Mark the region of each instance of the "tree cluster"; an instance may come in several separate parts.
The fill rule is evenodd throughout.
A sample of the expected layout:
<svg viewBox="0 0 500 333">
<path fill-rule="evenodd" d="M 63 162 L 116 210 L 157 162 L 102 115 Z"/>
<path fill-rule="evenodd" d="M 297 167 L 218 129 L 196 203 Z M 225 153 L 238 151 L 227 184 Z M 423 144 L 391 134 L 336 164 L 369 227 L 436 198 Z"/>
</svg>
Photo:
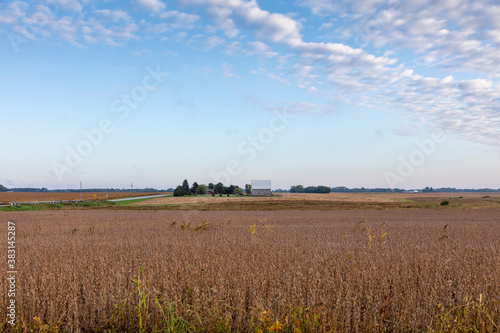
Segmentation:
<svg viewBox="0 0 500 333">
<path fill-rule="evenodd" d="M 326 186 L 311 186 L 305 187 L 302 185 L 297 185 L 295 186 L 291 186 L 290 191 L 290 193 L 329 193 L 331 192 L 331 188 Z"/>
<path fill-rule="evenodd" d="M 213 195 L 217 194 L 222 195 L 222 194 L 231 195 L 240 195 L 241 191 L 238 186 L 232 185 L 226 187 L 220 182 L 216 184 L 210 183 L 207 185 L 194 182 L 190 188 L 188 181 L 185 179 L 174 191 L 173 196 L 198 195 L 202 195 L 206 194 L 210 191 Z"/>
</svg>

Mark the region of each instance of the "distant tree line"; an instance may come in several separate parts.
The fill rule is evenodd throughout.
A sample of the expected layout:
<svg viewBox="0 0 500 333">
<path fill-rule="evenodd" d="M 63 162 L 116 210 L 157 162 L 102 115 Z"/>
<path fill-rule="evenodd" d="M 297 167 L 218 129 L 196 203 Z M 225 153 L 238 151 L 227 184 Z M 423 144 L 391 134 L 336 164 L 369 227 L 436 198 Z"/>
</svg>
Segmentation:
<svg viewBox="0 0 500 333">
<path fill-rule="evenodd" d="M 223 194 L 230 195 L 240 195 L 242 194 L 241 190 L 238 186 L 232 185 L 226 187 L 220 182 L 216 184 L 210 183 L 207 185 L 194 182 L 190 188 L 189 183 L 186 179 L 182 183 L 182 185 L 177 186 L 173 192 L 173 196 L 198 195 L 204 195 L 210 192 L 213 196 L 217 195 L 222 196 Z"/>
<path fill-rule="evenodd" d="M 396 189 L 386 188 L 348 188 L 344 186 L 330 188 L 325 186 L 311 186 L 305 187 L 301 185 L 293 185 L 289 190 L 283 189 L 279 189 L 272 191 L 275 193 L 328 193 L 332 192 L 339 193 L 365 193 L 369 192 L 376 193 L 403 193 L 409 190 L 394 188 Z M 237 194 L 236 189 L 241 193 L 243 192 L 238 186 L 232 185 L 226 187 L 222 183 L 203 185 L 198 185 L 195 181 L 190 188 L 186 179 L 182 186 L 183 195 L 207 194 L 209 190 L 216 194 Z M 169 188 L 165 190 L 160 190 L 153 188 L 119 189 L 114 188 L 87 188 L 80 191 L 87 193 L 90 192 L 145 192 L 149 193 L 156 192 L 175 192 L 175 188 Z M 464 189 L 448 187 L 436 188 L 426 187 L 422 189 L 418 189 L 419 192 L 427 193 L 432 192 L 469 192 L 473 193 L 484 192 L 500 192 L 500 189 L 483 188 L 479 189 Z M 80 189 L 58 189 L 50 190 L 44 187 L 40 188 L 10 188 L 0 185 L 0 192 L 4 192 L 8 191 L 15 192 L 42 192 L 65 193 L 79 193 Z M 248 183 L 245 187 L 245 192 L 249 194 L 251 190 L 251 187 Z"/>
<path fill-rule="evenodd" d="M 289 193 L 329 193 L 331 192 L 331 188 L 326 186 L 311 186 L 305 187 L 302 185 L 291 186 Z"/>
<path fill-rule="evenodd" d="M 395 188 L 363 188 L 365 187 L 357 188 L 350 188 L 343 186 L 337 187 L 332 187 L 330 192 L 337 193 L 404 193 L 409 191 L 405 189 Z M 440 192 L 500 192 L 500 189 L 483 188 L 481 189 L 465 189 L 446 187 L 440 188 L 427 187 L 420 189 L 414 189 L 423 193 Z M 272 191 L 275 193 L 327 193 L 323 186 L 316 187 L 312 186 L 304 188 L 301 184 L 296 186 L 292 186 L 289 190 L 283 189 L 278 189 Z M 326 192 L 314 192 L 314 189 L 318 190 L 319 188 Z"/>
<path fill-rule="evenodd" d="M 431 188 L 433 191 L 434 192 L 500 192 L 500 188 L 498 189 L 483 188 L 479 189 L 460 189 L 454 188 L 444 187 L 442 188 L 433 189 Z"/>
<path fill-rule="evenodd" d="M 15 192 L 53 192 L 44 187 L 45 188 L 13 188 L 7 189 L 8 191 Z"/>
<path fill-rule="evenodd" d="M 407 192 L 405 191 L 407 190 L 395 188 L 397 189 L 383 188 L 363 188 L 365 187 L 357 188 L 349 188 L 342 186 L 338 187 L 335 187 L 331 189 L 332 192 L 339 193 L 371 193 L 394 193 L 392 192 L 400 193 Z"/>
<path fill-rule="evenodd" d="M 388 192 L 397 193 L 401 193 L 408 192 L 408 190 L 396 188 L 393 189 L 389 188 L 363 188 L 365 187 L 357 188 L 349 188 L 343 186 L 339 187 L 335 187 L 330 190 L 336 193 L 342 192 L 349 193 L 370 193 L 368 192 L 377 193 L 390 193 Z M 439 188 L 434 189 L 433 187 L 426 187 L 421 189 L 414 189 L 420 192 L 424 193 L 439 192 L 500 192 L 500 189 L 492 189 L 488 188 L 476 189 L 460 189 L 447 187 Z"/>
</svg>

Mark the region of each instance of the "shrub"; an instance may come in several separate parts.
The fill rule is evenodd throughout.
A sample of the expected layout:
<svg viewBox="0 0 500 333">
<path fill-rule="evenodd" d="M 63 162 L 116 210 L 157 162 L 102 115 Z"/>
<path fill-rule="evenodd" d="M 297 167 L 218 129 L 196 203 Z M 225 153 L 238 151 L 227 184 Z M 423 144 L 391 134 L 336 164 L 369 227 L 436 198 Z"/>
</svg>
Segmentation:
<svg viewBox="0 0 500 333">
<path fill-rule="evenodd" d="M 197 194 L 204 195 L 208 193 L 208 189 L 206 185 L 202 184 L 197 187 L 196 192 Z"/>
<path fill-rule="evenodd" d="M 443 206 L 449 205 L 449 201 L 448 200 L 444 200 L 442 201 L 441 201 L 440 205 Z"/>
<path fill-rule="evenodd" d="M 181 186 L 177 186 L 177 187 L 174 191 L 173 196 L 175 197 L 180 196 L 184 196 L 184 191 L 182 187 Z"/>
</svg>

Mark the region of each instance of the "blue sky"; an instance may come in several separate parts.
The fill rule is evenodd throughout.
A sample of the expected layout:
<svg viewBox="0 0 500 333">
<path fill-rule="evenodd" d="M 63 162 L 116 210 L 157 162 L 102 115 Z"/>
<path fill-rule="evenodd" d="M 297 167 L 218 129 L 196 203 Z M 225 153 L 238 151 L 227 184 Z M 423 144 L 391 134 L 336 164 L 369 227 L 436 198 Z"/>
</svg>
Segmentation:
<svg viewBox="0 0 500 333">
<path fill-rule="evenodd" d="M 287 188 L 294 184 L 360 187 L 422 188 L 426 186 L 441 187 L 500 188 L 500 51 L 500 6 L 493 1 L 451 0 L 442 1 L 316 0 L 272 1 L 216 0 L 134 0 L 126 1 L 52 0 L 48 1 L 9 1 L 0 3 L 0 110 L 2 118 L 0 184 L 10 187 L 78 188 L 81 180 L 85 187 L 145 187 L 166 188 L 178 185 L 186 178 L 199 183 L 219 182 L 243 185 L 253 179 L 272 179 L 273 188 Z"/>
</svg>

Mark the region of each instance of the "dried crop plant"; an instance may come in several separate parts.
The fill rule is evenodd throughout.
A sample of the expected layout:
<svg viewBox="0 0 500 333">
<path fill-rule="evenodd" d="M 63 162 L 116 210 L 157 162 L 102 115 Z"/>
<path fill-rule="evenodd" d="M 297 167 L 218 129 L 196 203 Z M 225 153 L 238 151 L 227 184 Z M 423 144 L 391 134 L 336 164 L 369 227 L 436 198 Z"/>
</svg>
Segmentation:
<svg viewBox="0 0 500 333">
<path fill-rule="evenodd" d="M 187 221 L 181 211 L 52 211 L 1 213 L 3 220 L 15 219 L 17 227 L 18 263 L 17 332 L 389 332 L 498 332 L 500 320 L 500 235 L 499 210 L 421 210 L 381 210 L 242 212 L 195 212 Z M 6 293 L 0 293 L 0 307 L 6 309 L 8 300 Z M 10 332 L 4 315 L 0 331 Z M 0 230 L 0 239 L 6 239 L 6 230 Z M 6 280 L 1 279 L 0 288 L 7 289 Z M 2 250 L 0 260 L 5 261 L 7 252 Z"/>
</svg>

